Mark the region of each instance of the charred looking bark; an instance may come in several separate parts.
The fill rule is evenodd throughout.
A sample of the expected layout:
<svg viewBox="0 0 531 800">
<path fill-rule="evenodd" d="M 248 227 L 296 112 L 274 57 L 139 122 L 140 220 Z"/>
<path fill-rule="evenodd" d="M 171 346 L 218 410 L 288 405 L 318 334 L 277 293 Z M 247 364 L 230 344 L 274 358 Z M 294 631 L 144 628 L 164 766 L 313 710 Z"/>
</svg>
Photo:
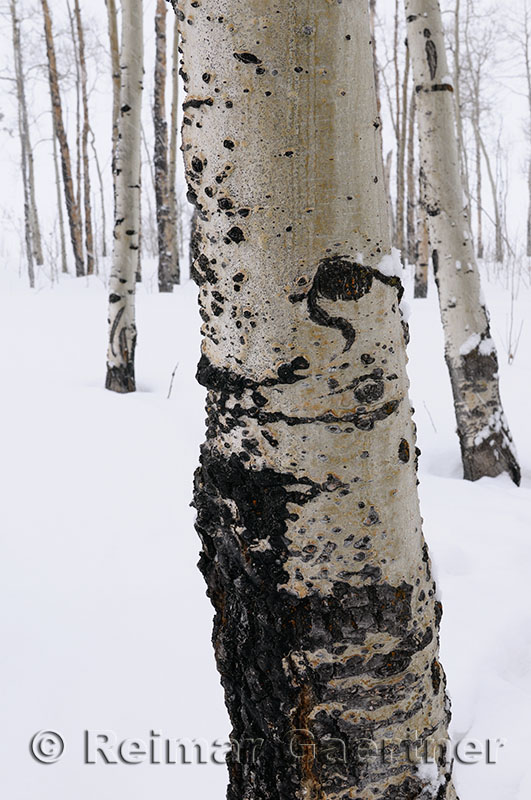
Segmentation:
<svg viewBox="0 0 531 800">
<path fill-rule="evenodd" d="M 399 289 L 398 302 L 400 302 L 403 292 L 399 278 L 385 275 L 376 269 L 365 267 L 349 260 L 343 256 L 338 255 L 321 260 L 312 284 L 307 294 L 295 294 L 290 296 L 290 301 L 294 303 L 306 298 L 310 317 L 315 323 L 340 330 L 346 342 L 344 352 L 350 350 L 355 340 L 356 333 L 351 323 L 346 318 L 331 316 L 319 305 L 320 298 L 334 301 L 338 300 L 357 301 L 370 291 L 375 278 L 383 283 Z"/>
<path fill-rule="evenodd" d="M 375 778 L 375 770 L 400 776 L 404 768 L 399 758 L 394 768 L 368 757 L 365 743 L 377 740 L 379 723 L 363 719 L 364 711 L 399 702 L 416 679 L 408 670 L 412 657 L 430 644 L 436 632 L 430 627 L 416 631 L 411 628 L 413 587 L 404 582 L 394 586 L 382 581 L 378 572 L 363 566 L 369 579 L 364 587 L 353 587 L 347 577 L 335 583 L 332 595 L 309 594 L 300 598 L 282 589 L 289 579 L 283 567 L 290 554 L 286 523 L 297 518 L 297 511 L 322 492 L 335 491 L 268 468 L 252 470 L 239 454 L 221 458 L 208 444 L 202 448 L 201 465 L 196 474 L 194 504 L 198 513 L 196 527 L 203 545 L 200 564 L 215 611 L 213 643 L 233 729 L 233 748 L 228 760 L 231 781 L 227 800 L 268 800 L 299 797 L 299 787 L 306 791 L 306 797 L 318 799 L 353 786 L 361 793 Z M 368 633 L 378 631 L 399 639 L 391 653 L 376 653 L 367 659 L 359 655 L 329 663 L 312 664 L 307 654 L 325 650 L 339 654 L 352 645 L 363 646 Z M 348 724 L 338 714 L 320 712 L 310 720 L 309 713 L 317 704 L 342 704 L 360 712 L 361 722 Z M 388 789 L 387 798 L 421 798 L 422 782 L 410 777 Z M 345 689 L 343 679 L 357 677 L 383 680 L 378 691 L 365 690 L 360 682 Z M 364 557 L 370 544 L 362 537 L 352 545 Z M 440 667 L 432 665 L 432 678 L 438 689 L 442 679 Z M 417 706 L 394 712 L 406 719 L 419 711 Z M 318 744 L 309 758 L 307 752 L 312 743 Z M 421 732 L 419 742 L 431 732 Z M 399 459 L 405 460 L 404 444 Z"/>
</svg>

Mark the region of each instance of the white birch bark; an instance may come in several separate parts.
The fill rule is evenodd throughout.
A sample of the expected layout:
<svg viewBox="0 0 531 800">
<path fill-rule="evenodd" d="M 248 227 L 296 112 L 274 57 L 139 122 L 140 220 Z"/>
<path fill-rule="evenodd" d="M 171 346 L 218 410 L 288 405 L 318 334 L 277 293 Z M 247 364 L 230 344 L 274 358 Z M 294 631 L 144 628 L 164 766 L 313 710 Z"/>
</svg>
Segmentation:
<svg viewBox="0 0 531 800">
<path fill-rule="evenodd" d="M 499 394 L 497 354 L 490 332 L 488 315 L 481 293 L 480 280 L 461 183 L 453 101 L 453 86 L 448 70 L 439 0 L 405 0 L 409 44 L 416 88 L 421 167 L 424 175 L 431 248 L 445 338 L 445 356 L 451 379 L 465 479 L 473 480 L 507 471 L 517 484 L 520 480 L 520 470 Z"/>
<path fill-rule="evenodd" d="M 169 168 L 168 135 L 166 116 L 166 103 L 165 99 L 167 74 L 166 39 L 166 21 L 167 11 L 166 0 L 157 0 L 155 15 L 155 40 L 156 44 L 155 59 L 153 111 L 154 135 L 154 153 L 153 158 L 155 177 L 155 191 L 158 237 L 158 286 L 160 292 L 172 292 L 175 281 L 173 274 L 173 259 L 171 229 L 172 222 L 169 195 Z"/>
<path fill-rule="evenodd" d="M 143 82 L 143 13 L 142 0 L 122 0 L 122 30 L 120 108 L 118 123 L 118 139 L 114 170 L 116 194 L 113 263 L 110 280 L 109 311 L 109 343 L 108 347 L 106 388 L 118 392 L 135 391 L 134 357 L 136 341 L 135 308 L 135 278 L 138 262 L 140 225 L 141 113 Z"/>
<path fill-rule="evenodd" d="M 74 256 L 76 276 L 80 277 L 85 274 L 83 251 L 82 231 L 80 211 L 75 195 L 72 173 L 70 151 L 63 117 L 52 25 L 52 21 L 48 3 L 48 0 L 41 0 L 46 44 L 50 93 L 52 105 L 53 123 L 53 129 L 58 141 L 61 159 L 64 193 L 70 232 L 71 243 Z"/>
<path fill-rule="evenodd" d="M 449 768 L 435 766 L 431 775 L 397 751 L 394 763 L 363 754 L 364 741 L 404 743 L 409 739 L 446 738 L 449 713 L 438 655 L 438 605 L 422 533 L 416 487 L 415 436 L 408 396 L 405 343 L 399 303 L 402 291 L 399 258 L 391 252 L 367 3 L 279 2 L 272 0 L 185 0 L 176 4 L 181 21 L 185 89 L 183 147 L 189 195 L 201 217 L 194 244 L 193 274 L 200 287 L 203 342 L 198 378 L 208 389 L 208 430 L 196 479 L 197 526 L 203 545 L 201 564 L 215 608 L 214 643 L 236 741 L 263 739 L 263 747 L 255 759 L 229 757 L 229 800 L 320 800 L 424 798 L 454 800 Z M 300 731 L 316 743 L 315 757 L 295 755 L 289 744 Z M 323 753 L 331 738 L 345 746 L 346 759 L 339 763 Z"/>
<path fill-rule="evenodd" d="M 115 171 L 114 163 L 116 156 L 116 152 L 118 136 L 118 126 L 120 103 L 120 87 L 121 83 L 120 72 L 120 52 L 118 28 L 116 5 L 115 0 L 105 0 L 107 10 L 109 42 L 111 62 L 111 71 L 113 91 L 112 134 L 112 152 L 113 176 Z M 114 195 L 117 189 L 114 186 Z"/>
<path fill-rule="evenodd" d="M 83 198 L 86 260 L 88 276 L 94 274 L 95 266 L 94 238 L 92 220 L 92 206 L 89 155 L 88 151 L 90 127 L 88 93 L 88 80 L 85 53 L 85 40 L 79 0 L 74 1 L 74 12 L 77 34 L 77 46 L 79 61 L 81 99 L 83 112 L 83 121 L 81 135 L 81 151 L 83 171 Z"/>
<path fill-rule="evenodd" d="M 180 284 L 180 256 L 182 221 L 180 216 L 181 212 L 177 199 L 177 169 L 178 135 L 179 85 L 179 19 L 175 16 L 173 32 L 172 51 L 172 89 L 169 154 L 169 182 L 170 230 L 172 257 L 172 279 L 175 284 Z"/>
<path fill-rule="evenodd" d="M 25 238 L 27 251 L 29 283 L 33 289 L 34 284 L 34 261 L 38 266 L 43 264 L 42 246 L 39 221 L 36 202 L 33 149 L 31 139 L 26 96 L 23 54 L 21 43 L 20 21 L 15 0 L 10 1 L 10 10 L 12 26 L 12 41 L 13 45 L 15 82 L 17 99 L 19 136 L 21 149 L 21 170 L 23 182 L 24 204 Z"/>
<path fill-rule="evenodd" d="M 416 229 L 415 222 L 416 206 L 417 182 L 415 178 L 415 140 L 416 94 L 414 90 L 412 91 L 409 107 L 408 129 L 407 138 L 407 211 L 406 218 L 407 224 L 406 228 L 407 234 L 407 263 L 412 264 L 416 263 L 416 256 L 415 239 Z"/>
<path fill-rule="evenodd" d="M 61 180 L 59 166 L 59 160 L 57 144 L 57 136 L 55 130 L 55 125 L 52 107 L 52 118 L 53 134 L 52 132 L 54 169 L 56 192 L 57 209 L 58 213 L 59 235 L 61 259 L 61 271 L 64 275 L 68 273 L 68 266 L 66 252 L 66 244 L 64 218 L 61 193 Z"/>
</svg>

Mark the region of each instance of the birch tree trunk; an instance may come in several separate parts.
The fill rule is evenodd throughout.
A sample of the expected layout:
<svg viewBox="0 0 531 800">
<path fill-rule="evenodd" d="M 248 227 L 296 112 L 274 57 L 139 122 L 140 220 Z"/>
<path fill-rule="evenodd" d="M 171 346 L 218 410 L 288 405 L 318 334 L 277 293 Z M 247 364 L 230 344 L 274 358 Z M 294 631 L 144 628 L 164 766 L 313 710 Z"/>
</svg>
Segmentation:
<svg viewBox="0 0 531 800">
<path fill-rule="evenodd" d="M 90 130 L 90 142 L 93 154 L 97 172 L 100 192 L 100 200 L 102 216 L 102 231 L 101 235 L 102 251 L 102 255 L 104 259 L 107 255 L 107 235 L 106 231 L 107 227 L 106 221 L 105 196 L 103 177 L 100 165 L 97 148 L 95 142 L 95 136 L 91 128 Z M 96 265 L 96 273 L 97 271 L 97 263 Z"/>
<path fill-rule="evenodd" d="M 501 404 L 498 381 L 498 362 L 494 343 L 490 334 L 488 314 L 481 297 L 480 281 L 461 184 L 454 117 L 453 88 L 448 72 L 441 15 L 438 0 L 405 0 L 408 33 L 417 97 L 417 113 L 419 129 L 421 166 L 425 176 L 426 199 L 431 247 L 445 337 L 445 355 L 451 379 L 465 478 L 473 480 L 507 471 L 516 484 L 520 482 L 520 471 L 511 437 Z"/>
<path fill-rule="evenodd" d="M 416 237 L 415 216 L 416 205 L 417 183 L 415 179 L 415 128 L 416 106 L 416 92 L 413 90 L 410 101 L 409 108 L 408 130 L 407 137 L 407 212 L 406 217 L 407 249 L 407 261 L 410 265 L 416 263 L 416 252 L 415 241 Z"/>
<path fill-rule="evenodd" d="M 35 288 L 35 274 L 34 263 L 35 257 L 33 235 L 33 223 L 31 207 L 31 202 L 29 164 L 29 152 L 31 148 L 27 126 L 23 64 L 20 40 L 20 30 L 15 1 L 11 0 L 10 8 L 12 27 L 12 40 L 14 53 L 15 81 L 17 97 L 18 124 L 21 153 L 21 162 L 20 160 L 22 179 L 24 203 L 24 231 L 26 250 L 28 277 L 30 288 Z"/>
<path fill-rule="evenodd" d="M 404 252 L 404 226 L 405 164 L 407 121 L 407 106 L 408 98 L 407 87 L 409 76 L 410 58 L 408 49 L 406 47 L 406 57 L 403 77 L 401 83 L 398 60 L 399 2 L 397 0 L 395 14 L 395 28 L 394 51 L 395 77 L 397 84 L 396 94 L 397 116 L 396 131 L 397 143 L 396 192 L 397 192 L 396 209 L 395 244 L 403 258 Z"/>
<path fill-rule="evenodd" d="M 471 209 L 471 202 L 468 173 L 468 167 L 464 142 L 460 87 L 461 89 L 461 60 L 460 49 L 461 33 L 460 0 L 455 0 L 454 19 L 454 51 L 453 70 L 454 68 L 453 80 L 455 95 L 455 105 L 457 136 L 460 169 L 462 178 L 463 187 L 466 196 L 468 208 Z M 467 26 L 468 24 L 468 8 L 467 10 Z"/>
<path fill-rule="evenodd" d="M 528 110 L 529 114 L 528 119 L 529 131 L 531 136 L 531 49 L 530 45 L 531 37 L 531 32 L 530 17 L 527 2 L 524 6 L 523 43 L 523 50 L 525 69 L 527 90 Z M 531 157 L 528 167 L 528 207 L 527 230 L 527 242 L 526 253 L 528 257 L 531 257 Z"/>
<path fill-rule="evenodd" d="M 478 138 L 480 147 L 484 157 L 487 168 L 487 172 L 491 189 L 495 220 L 495 260 L 499 263 L 503 263 L 503 242 L 502 221 L 500 209 L 500 201 L 498 195 L 498 189 L 495 177 L 493 171 L 489 154 L 487 150 L 480 130 L 478 128 Z"/>
<path fill-rule="evenodd" d="M 476 158 L 476 192 L 477 214 L 477 255 L 478 259 L 483 259 L 484 255 L 482 216 L 483 216 L 482 181 L 481 148 L 479 138 L 479 119 L 474 116 L 473 123 L 475 136 Z"/>
<path fill-rule="evenodd" d="M 172 97 L 169 160 L 169 184 L 168 188 L 170 216 L 170 234 L 172 258 L 172 279 L 175 284 L 180 284 L 180 249 L 181 239 L 179 233 L 181 229 L 180 211 L 177 201 L 177 154 L 178 144 L 177 137 L 179 101 L 179 20 L 175 14 L 172 49 Z"/>
<path fill-rule="evenodd" d="M 79 0 L 74 1 L 74 11 L 76 22 L 79 59 L 81 92 L 83 115 L 83 122 L 81 139 L 83 171 L 83 197 L 85 232 L 85 243 L 87 270 L 88 275 L 94 274 L 94 241 L 92 219 L 92 208 L 89 158 L 88 149 L 90 129 L 88 95 L 88 86 L 84 35 Z"/>
<path fill-rule="evenodd" d="M 531 159 L 530 157 L 528 168 L 528 207 L 527 230 L 527 242 L 526 253 L 528 257 L 531 257 Z"/>
<path fill-rule="evenodd" d="M 66 252 L 65 230 L 63 209 L 61 193 L 61 180 L 58 161 L 57 142 L 57 138 L 54 127 L 52 135 L 54 170 L 56 190 L 56 196 L 58 213 L 59 231 L 61 259 L 61 270 L 63 274 L 68 274 L 68 266 Z M 53 113 L 52 107 L 52 124 L 54 126 Z"/>
<path fill-rule="evenodd" d="M 117 147 L 114 170 L 116 193 L 113 263 L 110 279 L 109 312 L 109 342 L 108 346 L 106 388 L 121 393 L 135 391 L 134 360 L 136 341 L 135 306 L 135 279 L 138 262 L 140 226 L 141 115 L 143 80 L 143 13 L 142 0 L 122 0 L 122 44 L 120 65 L 121 81 Z"/>
<path fill-rule="evenodd" d="M 115 0 L 105 0 L 107 11 L 109 41 L 111 61 L 111 69 L 113 94 L 112 115 L 112 163 L 113 177 L 115 174 L 115 166 L 116 152 L 118 137 L 118 124 L 120 109 L 120 86 L 121 82 L 120 69 L 120 52 L 118 28 L 116 5 Z M 116 192 L 116 188 L 114 185 L 114 196 Z"/>
<path fill-rule="evenodd" d="M 376 0 L 369 0 L 369 13 L 370 29 L 373 47 L 373 61 L 378 112 L 380 113 L 381 109 L 380 75 L 380 71 L 377 54 L 376 27 Z"/>
<path fill-rule="evenodd" d="M 449 712 L 438 654 L 438 604 L 421 527 L 416 487 L 415 437 L 408 394 L 404 332 L 399 305 L 402 292 L 398 254 L 392 255 L 382 161 L 367 3 L 282 3 L 260 0 L 212 0 L 202 5 L 186 0 L 179 2 L 185 87 L 183 142 L 188 190 L 199 216 L 193 271 L 200 288 L 203 342 L 197 378 L 207 389 L 208 432 L 195 482 L 196 523 L 203 547 L 200 563 L 215 610 L 214 646 L 239 754 L 229 754 L 229 800 L 291 800 L 455 798 L 449 768 L 434 766 L 432 776 L 401 755 L 394 763 L 366 756 L 365 741 L 405 743 L 413 730 L 421 743 L 431 736 L 445 739 Z M 330 758 L 331 743 L 347 754 L 344 760 Z M 245 742 L 263 740 L 248 759 Z"/>
<path fill-rule="evenodd" d="M 173 292 L 172 263 L 171 221 L 169 197 L 168 135 L 167 130 L 165 97 L 167 68 L 166 63 L 166 0 L 157 0 L 155 16 L 155 40 L 156 44 L 154 86 L 153 118 L 155 139 L 154 149 L 155 191 L 158 237 L 158 284 L 160 292 Z"/>
<path fill-rule="evenodd" d="M 14 55 L 14 64 L 15 80 L 18 108 L 19 137 L 21 144 L 21 157 L 23 179 L 26 184 L 25 189 L 25 206 L 27 206 L 27 222 L 29 239 L 31 243 L 32 259 L 38 265 L 43 265 L 42 245 L 39 220 L 36 201 L 33 148 L 32 147 L 26 95 L 23 51 L 21 45 L 20 22 L 17 11 L 16 0 L 11 0 L 10 7 L 12 26 L 12 36 Z"/>
<path fill-rule="evenodd" d="M 422 299 L 427 297 L 428 293 L 428 277 L 430 253 L 428 221 L 425 206 L 422 202 L 419 204 L 420 211 L 417 222 L 417 243 L 415 265 L 414 290 L 414 297 Z"/>
<path fill-rule="evenodd" d="M 51 17 L 47 0 L 41 0 L 43 13 L 48 65 L 49 84 L 53 111 L 53 128 L 59 144 L 61 159 L 64 192 L 70 231 L 70 235 L 74 258 L 76 275 L 81 276 L 85 274 L 80 213 L 74 192 L 70 154 L 66 132 L 63 121 L 61 97 L 60 95 Z"/>
<path fill-rule="evenodd" d="M 76 135 L 75 139 L 76 147 L 76 161 L 75 159 L 76 169 L 75 171 L 76 177 L 75 195 L 80 215 L 80 225 L 83 229 L 82 211 L 82 183 L 81 128 L 81 75 L 78 52 L 79 52 L 75 22 L 74 15 L 72 12 L 69 0 L 66 0 L 74 57 L 75 74 L 76 110 L 75 116 L 76 122 Z"/>
</svg>

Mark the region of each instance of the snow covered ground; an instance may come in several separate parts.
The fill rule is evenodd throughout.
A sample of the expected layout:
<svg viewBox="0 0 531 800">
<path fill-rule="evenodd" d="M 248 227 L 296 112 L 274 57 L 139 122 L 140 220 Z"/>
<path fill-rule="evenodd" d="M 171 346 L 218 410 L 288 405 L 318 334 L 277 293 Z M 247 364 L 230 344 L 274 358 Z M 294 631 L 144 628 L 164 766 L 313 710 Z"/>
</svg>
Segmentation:
<svg viewBox="0 0 531 800">
<path fill-rule="evenodd" d="M 8 800 L 136 800 L 193 797 L 223 800 L 227 770 L 220 764 L 84 764 L 84 732 L 110 730 L 122 739 L 203 738 L 206 754 L 219 753 L 214 740 L 225 741 L 229 728 L 210 643 L 211 610 L 196 566 L 198 546 L 190 503 L 192 478 L 203 433 L 203 391 L 193 381 L 200 340 L 194 285 L 188 282 L 172 296 L 160 296 L 142 288 L 138 298 L 138 393 L 124 397 L 104 391 L 106 293 L 100 281 L 64 279 L 59 286 L 30 293 L 23 284 L 0 275 L 1 475 L 0 620 L 3 742 L 0 757 L 0 784 Z M 455 765 L 460 800 L 529 800 L 531 789 L 529 716 L 531 712 L 531 437 L 527 391 L 531 383 L 531 292 L 522 286 L 514 309 L 517 327 L 525 321 L 516 361 L 508 367 L 505 350 L 510 296 L 498 280 L 484 285 L 500 355 L 503 398 L 523 468 L 523 486 L 517 490 L 505 476 L 472 484 L 463 482 L 434 287 L 427 301 L 412 301 L 410 360 L 411 390 L 421 448 L 420 487 L 425 529 L 444 606 L 441 649 L 453 705 L 453 734 L 457 739 L 506 740 L 494 764 Z M 43 766 L 30 756 L 29 741 L 41 729 L 59 731 L 66 744 L 59 762 Z M 177 365 L 171 396 L 167 398 L 172 373 Z"/>
</svg>

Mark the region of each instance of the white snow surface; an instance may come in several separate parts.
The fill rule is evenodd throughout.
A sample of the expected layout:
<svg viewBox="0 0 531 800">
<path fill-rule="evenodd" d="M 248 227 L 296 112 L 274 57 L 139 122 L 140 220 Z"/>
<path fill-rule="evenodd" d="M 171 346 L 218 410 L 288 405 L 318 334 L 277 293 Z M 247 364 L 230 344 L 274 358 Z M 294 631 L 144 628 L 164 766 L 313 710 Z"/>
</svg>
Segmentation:
<svg viewBox="0 0 531 800">
<path fill-rule="evenodd" d="M 190 505 L 193 475 L 204 430 L 204 391 L 193 380 L 199 353 L 199 326 L 195 286 L 188 282 L 171 295 L 157 295 L 142 287 L 138 294 L 137 393 L 124 397 L 103 389 L 106 343 L 106 290 L 100 281 L 66 278 L 56 287 L 32 292 L 0 270 L 0 347 L 2 443 L 0 461 L 2 556 L 0 560 L 2 666 L 4 742 L 0 770 L 3 795 L 10 800 L 136 800 L 193 797 L 223 800 L 227 778 L 225 766 L 214 764 L 83 764 L 84 730 L 113 730 L 119 738 L 149 739 L 153 730 L 168 738 L 225 739 L 230 730 L 210 642 L 212 612 L 197 565 L 199 546 Z M 504 739 L 496 764 L 454 765 L 460 800 L 530 800 L 531 764 L 528 754 L 531 701 L 531 610 L 528 587 L 531 570 L 531 432 L 523 389 L 531 383 L 531 291 L 521 289 L 514 313 L 525 322 L 517 358 L 509 368 L 504 346 L 509 300 L 500 284 L 485 285 L 499 355 L 503 399 L 523 468 L 523 485 L 517 489 L 506 476 L 471 483 L 463 481 L 434 282 L 430 283 L 428 300 L 413 300 L 407 285 L 411 335 L 409 373 L 420 448 L 420 495 L 425 528 L 444 609 L 441 631 L 441 658 L 446 670 L 453 711 L 453 738 Z M 52 765 L 37 764 L 29 755 L 29 738 L 41 729 L 57 730 L 66 741 L 62 760 Z M 172 393 L 167 400 L 171 375 L 177 364 Z"/>
</svg>

